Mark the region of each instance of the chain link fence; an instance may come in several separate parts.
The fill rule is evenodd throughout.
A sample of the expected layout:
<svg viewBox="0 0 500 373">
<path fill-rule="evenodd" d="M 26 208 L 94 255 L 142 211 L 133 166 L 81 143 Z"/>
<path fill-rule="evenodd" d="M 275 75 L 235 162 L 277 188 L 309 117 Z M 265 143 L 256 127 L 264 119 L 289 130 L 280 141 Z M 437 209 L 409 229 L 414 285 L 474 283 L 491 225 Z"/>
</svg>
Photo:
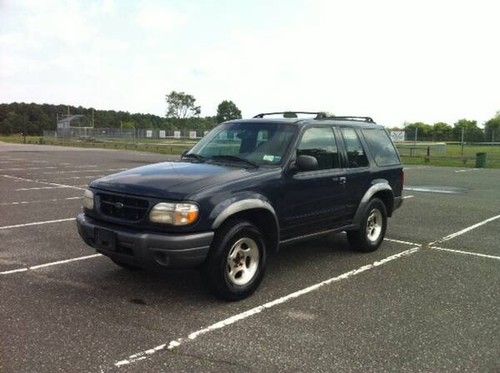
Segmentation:
<svg viewBox="0 0 500 373">
<path fill-rule="evenodd" d="M 60 128 L 55 131 L 43 131 L 43 137 L 48 138 L 65 139 L 86 140 L 90 141 L 97 140 L 124 140 L 128 141 L 149 140 L 161 140 L 168 139 L 191 140 L 196 141 L 203 137 L 209 131 L 191 130 L 171 130 L 149 129 L 131 129 L 109 128 L 75 127 L 69 128 Z"/>
</svg>

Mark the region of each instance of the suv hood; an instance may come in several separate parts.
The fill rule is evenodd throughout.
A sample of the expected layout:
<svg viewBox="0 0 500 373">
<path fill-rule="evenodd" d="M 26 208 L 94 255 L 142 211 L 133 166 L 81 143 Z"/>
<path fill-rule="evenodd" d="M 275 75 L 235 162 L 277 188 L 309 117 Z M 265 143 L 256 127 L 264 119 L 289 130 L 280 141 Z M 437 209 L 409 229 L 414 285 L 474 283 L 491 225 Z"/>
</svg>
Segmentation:
<svg viewBox="0 0 500 373">
<path fill-rule="evenodd" d="M 166 199 L 181 200 L 187 196 L 207 187 L 228 182 L 246 177 L 253 171 L 242 168 L 230 167 L 219 164 L 196 163 L 186 162 L 164 162 L 131 169 L 126 171 L 110 175 L 96 180 L 91 183 L 89 187 L 115 192 L 145 196 L 156 198 Z"/>
</svg>

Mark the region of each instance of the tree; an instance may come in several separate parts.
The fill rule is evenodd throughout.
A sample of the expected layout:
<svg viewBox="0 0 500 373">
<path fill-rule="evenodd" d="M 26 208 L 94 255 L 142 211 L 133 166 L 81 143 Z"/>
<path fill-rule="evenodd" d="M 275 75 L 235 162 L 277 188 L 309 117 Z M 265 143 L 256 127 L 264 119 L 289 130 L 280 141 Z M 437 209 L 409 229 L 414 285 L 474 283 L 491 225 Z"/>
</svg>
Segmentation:
<svg viewBox="0 0 500 373">
<path fill-rule="evenodd" d="M 444 140 L 448 140 L 452 139 L 452 133 L 453 129 L 449 124 L 442 122 L 438 122 L 433 125 L 432 132 L 433 141 L 434 140 L 442 141 Z"/>
<path fill-rule="evenodd" d="M 464 141 L 469 142 L 477 142 L 484 141 L 484 133 L 482 129 L 477 126 L 477 121 L 473 120 L 461 119 L 454 124 L 453 132 L 455 140 L 461 141 L 462 129 L 464 130 Z"/>
<path fill-rule="evenodd" d="M 489 120 L 485 123 L 485 137 L 486 141 L 493 141 L 491 142 L 498 141 L 499 138 L 500 140 L 500 111 L 496 113 L 495 117 Z"/>
<path fill-rule="evenodd" d="M 216 119 L 217 123 L 221 123 L 227 121 L 235 119 L 240 119 L 241 117 L 241 112 L 232 100 L 224 100 L 218 105 Z"/>
<path fill-rule="evenodd" d="M 166 96 L 167 110 L 166 117 L 169 118 L 184 119 L 199 115 L 201 111 L 200 106 L 196 106 L 196 99 L 191 95 L 181 92 L 172 91 Z"/>
<path fill-rule="evenodd" d="M 405 124 L 405 136 L 407 141 L 411 141 L 415 140 L 415 138 L 419 141 L 428 140 L 432 139 L 432 129 L 433 129 L 431 125 L 420 122 Z"/>
</svg>

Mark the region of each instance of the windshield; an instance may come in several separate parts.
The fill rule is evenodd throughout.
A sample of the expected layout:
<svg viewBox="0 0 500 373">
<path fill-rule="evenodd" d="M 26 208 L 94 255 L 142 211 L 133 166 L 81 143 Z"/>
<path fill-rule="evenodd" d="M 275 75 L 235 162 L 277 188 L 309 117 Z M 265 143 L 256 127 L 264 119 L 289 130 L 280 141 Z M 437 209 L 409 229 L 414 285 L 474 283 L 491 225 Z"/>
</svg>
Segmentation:
<svg viewBox="0 0 500 373">
<path fill-rule="evenodd" d="M 189 151 L 187 154 L 195 155 L 210 159 L 219 159 L 236 160 L 239 158 L 257 165 L 280 165 L 292 138 L 296 131 L 294 126 L 287 124 L 268 122 L 257 123 L 253 122 L 239 122 L 237 123 L 229 123 L 220 125 L 213 130 Z"/>
</svg>

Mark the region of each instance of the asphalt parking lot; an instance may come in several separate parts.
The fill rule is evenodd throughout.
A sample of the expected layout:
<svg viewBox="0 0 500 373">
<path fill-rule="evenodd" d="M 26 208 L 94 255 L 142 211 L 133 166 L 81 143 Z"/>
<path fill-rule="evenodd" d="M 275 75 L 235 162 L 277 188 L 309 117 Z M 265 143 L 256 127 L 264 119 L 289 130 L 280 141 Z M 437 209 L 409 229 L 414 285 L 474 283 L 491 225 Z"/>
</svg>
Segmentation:
<svg viewBox="0 0 500 373">
<path fill-rule="evenodd" d="M 342 234 L 285 247 L 270 259 L 267 275 L 255 295 L 241 302 L 227 303 L 216 300 L 208 293 L 197 271 L 173 271 L 164 273 L 128 272 L 86 246 L 78 237 L 74 218 L 79 211 L 83 189 L 94 178 L 140 165 L 165 160 L 166 156 L 146 153 L 0 144 L 0 372 L 20 372 L 115 371 L 120 372 L 177 371 L 500 371 L 500 325 L 498 320 L 500 300 L 500 170 L 415 167 L 406 169 L 406 198 L 403 206 L 390 220 L 386 240 L 376 253 L 361 254 L 350 251 Z"/>
</svg>

